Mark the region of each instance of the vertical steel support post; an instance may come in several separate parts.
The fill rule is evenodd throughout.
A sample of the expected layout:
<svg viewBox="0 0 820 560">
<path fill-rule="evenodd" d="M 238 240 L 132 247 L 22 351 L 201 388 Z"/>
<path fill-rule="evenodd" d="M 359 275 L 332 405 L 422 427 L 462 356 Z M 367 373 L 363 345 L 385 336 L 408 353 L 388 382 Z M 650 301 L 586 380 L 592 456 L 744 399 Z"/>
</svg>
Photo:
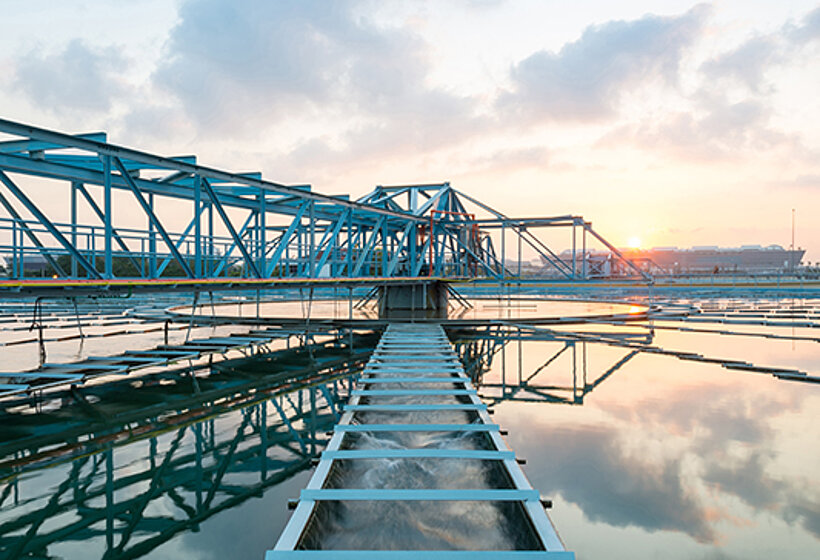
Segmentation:
<svg viewBox="0 0 820 560">
<path fill-rule="evenodd" d="M 501 349 L 501 358 L 502 362 L 501 364 L 502 398 L 506 397 L 507 393 L 506 376 L 506 345 L 502 340 Z"/>
<path fill-rule="evenodd" d="M 430 220 L 428 236 L 429 245 L 428 246 L 429 259 L 428 272 L 428 276 L 433 276 L 434 274 L 434 211 L 431 211 L 430 216 Z"/>
<path fill-rule="evenodd" d="M 22 276 L 19 272 L 18 263 L 18 249 L 21 244 L 18 241 L 18 233 L 17 220 L 12 216 L 12 260 L 13 278 L 22 278 Z"/>
<path fill-rule="evenodd" d="M 521 329 L 519 326 L 517 329 L 518 363 L 518 385 L 521 386 L 523 378 L 523 342 L 521 334 Z"/>
<path fill-rule="evenodd" d="M 577 220 L 574 217 L 572 227 L 572 250 L 571 254 L 572 262 L 572 276 L 573 280 L 576 280 L 576 259 L 577 261 L 576 252 L 576 230 Z"/>
<path fill-rule="evenodd" d="M 586 240 L 587 226 L 586 222 L 583 223 L 582 242 L 582 279 L 587 280 L 587 258 L 586 251 L 587 253 L 586 244 Z"/>
<path fill-rule="evenodd" d="M 71 239 L 71 244 L 77 249 L 77 222 L 78 218 L 77 213 L 77 193 L 78 187 L 77 182 L 71 181 L 70 202 Z M 75 279 L 78 275 L 78 263 L 76 258 L 71 257 L 71 276 Z"/>
<path fill-rule="evenodd" d="M 258 263 L 257 268 L 266 276 L 265 256 L 266 252 L 266 233 L 267 229 L 266 218 L 266 196 L 264 191 L 260 191 L 258 196 L 260 205 L 259 210 L 258 237 Z"/>
<path fill-rule="evenodd" d="M 381 236 L 382 245 L 381 258 L 381 276 L 385 278 L 388 274 L 387 267 L 388 241 L 387 237 L 387 233 L 388 225 L 386 219 L 382 221 Z"/>
<path fill-rule="evenodd" d="M 206 272 L 209 276 L 213 273 L 214 259 L 215 255 L 214 236 L 213 204 L 209 198 L 208 207 L 208 263 Z"/>
<path fill-rule="evenodd" d="M 153 279 L 158 278 L 157 263 L 157 252 L 156 233 L 153 222 L 148 216 L 148 223 L 149 247 L 149 277 Z M 148 205 L 151 212 L 154 213 L 154 194 L 149 192 L 148 195 Z"/>
<path fill-rule="evenodd" d="M 583 385 L 584 389 L 583 390 L 586 394 L 587 382 L 587 345 L 586 341 L 582 341 L 582 377 Z"/>
<path fill-rule="evenodd" d="M 408 237 L 409 249 L 408 268 L 407 275 L 412 277 L 417 255 L 418 224 L 412 222 L 410 233 Z M 415 193 L 414 188 L 410 193 Z"/>
<path fill-rule="evenodd" d="M 309 278 L 316 278 L 315 263 L 315 201 L 311 200 L 309 203 L 309 236 L 308 257 L 309 261 L 308 274 Z"/>
<path fill-rule="evenodd" d="M 202 188 L 200 175 L 194 175 L 194 213 L 193 217 L 195 221 L 194 228 L 195 250 L 195 275 L 198 279 L 202 277 L 202 253 L 201 216 L 200 212 L 201 204 L 201 192 Z"/>
<path fill-rule="evenodd" d="M 348 214 L 347 248 L 346 261 L 347 273 L 348 277 L 352 277 L 353 257 L 353 247 L 354 243 L 353 226 L 353 213 L 352 208 Z"/>
<path fill-rule="evenodd" d="M 502 222 L 501 235 L 501 278 L 503 284 L 506 274 L 506 236 L 506 221 Z"/>
<path fill-rule="evenodd" d="M 519 223 L 518 234 L 518 261 L 517 274 L 519 281 L 520 286 L 521 273 L 522 249 L 522 227 Z"/>
<path fill-rule="evenodd" d="M 108 279 L 113 278 L 113 257 L 112 252 L 113 236 L 112 213 L 112 194 L 111 171 L 111 155 L 102 156 L 103 162 L 104 184 L 104 277 Z"/>
</svg>

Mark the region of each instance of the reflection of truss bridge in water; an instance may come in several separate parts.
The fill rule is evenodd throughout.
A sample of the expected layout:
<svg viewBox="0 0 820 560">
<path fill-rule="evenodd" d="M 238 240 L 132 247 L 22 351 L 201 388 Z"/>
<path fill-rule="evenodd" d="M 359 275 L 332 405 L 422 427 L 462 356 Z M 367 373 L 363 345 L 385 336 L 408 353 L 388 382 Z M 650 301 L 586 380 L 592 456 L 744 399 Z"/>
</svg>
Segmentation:
<svg viewBox="0 0 820 560">
<path fill-rule="evenodd" d="M 608 341 L 628 341 L 633 344 L 650 344 L 653 338 L 652 333 L 585 333 L 580 340 L 572 333 L 526 327 L 507 327 L 496 325 L 490 327 L 457 332 L 454 337 L 455 347 L 467 370 L 478 386 L 483 400 L 492 404 L 505 400 L 560 403 L 582 405 L 584 397 L 638 354 L 639 350 L 629 350 L 610 367 L 591 379 L 587 368 L 587 344 L 604 341 L 594 339 L 600 335 Z M 530 373 L 523 368 L 523 342 L 556 342 L 561 346 Z M 562 384 L 543 384 L 540 379 L 556 368 L 556 363 L 563 357 L 569 361 L 568 371 L 562 370 L 562 377 L 571 376 L 569 382 Z M 492 368 L 495 356 L 499 356 L 500 382 L 483 381 L 484 376 Z M 517 356 L 516 365 L 512 372 L 508 372 L 507 361 L 508 346 L 513 345 Z"/>
<path fill-rule="evenodd" d="M 339 348 L 338 341 L 274 353 L 280 375 L 260 375 L 260 365 L 273 363 L 261 356 L 255 360 L 243 359 L 220 363 L 221 371 L 165 373 L 162 381 L 136 388 L 130 382 L 68 392 L 43 404 L 40 414 L 20 413 L 18 408 L 6 409 L 0 468 L 0 550 L 5 558 L 53 555 L 52 547 L 67 542 L 105 543 L 99 556 L 122 558 L 139 557 L 185 530 L 198 530 L 198 525 L 220 511 L 236 506 L 306 469 L 327 442 L 326 432 L 338 421 L 341 403 L 349 393 L 352 380 L 372 351 L 373 337 L 356 337 L 354 350 Z M 50 488 L 55 475 L 63 479 Z M 334 356 L 322 352 L 335 347 Z M 239 414 L 223 415 L 234 409 Z M 191 386 L 196 377 L 198 390 Z"/>
<path fill-rule="evenodd" d="M 532 325 L 496 324 L 485 327 L 454 331 L 453 336 L 456 350 L 470 375 L 480 388 L 482 398 L 490 402 L 508 400 L 573 404 L 581 405 L 588 394 L 637 356 L 643 353 L 697 363 L 718 365 L 728 370 L 768 374 L 783 380 L 816 383 L 820 382 L 820 376 L 789 367 L 762 364 L 730 358 L 665 348 L 654 344 L 656 331 L 672 331 L 723 336 L 734 336 L 783 340 L 820 342 L 820 337 L 798 334 L 733 330 L 731 325 L 765 325 L 783 327 L 794 326 L 820 328 L 815 306 L 809 305 L 787 312 L 777 311 L 765 307 L 747 306 L 737 309 L 733 306 L 706 305 L 704 314 L 675 317 L 676 322 L 656 324 L 652 321 L 643 322 L 591 321 L 591 325 L 602 324 L 611 328 L 597 332 L 592 330 L 567 331 Z M 598 373 L 590 374 L 587 359 L 587 348 L 591 345 L 603 345 L 624 350 L 623 354 Z M 527 342 L 552 342 L 559 346 L 530 372 L 523 368 L 523 345 Z M 563 379 L 570 378 L 562 384 L 543 384 L 542 379 L 551 371 L 561 370 Z M 492 367 L 498 356 L 500 379 L 486 382 L 482 379 Z M 690 322 L 728 324 L 729 327 L 689 327 Z M 515 366 L 509 368 L 507 354 L 515 351 Z"/>
</svg>

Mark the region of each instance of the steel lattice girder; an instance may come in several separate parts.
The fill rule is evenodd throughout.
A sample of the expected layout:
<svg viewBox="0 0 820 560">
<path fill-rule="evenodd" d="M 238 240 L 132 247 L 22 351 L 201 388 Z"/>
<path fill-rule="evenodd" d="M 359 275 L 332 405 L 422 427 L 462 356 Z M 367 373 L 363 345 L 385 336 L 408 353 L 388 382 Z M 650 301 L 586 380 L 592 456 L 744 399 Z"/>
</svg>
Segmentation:
<svg viewBox="0 0 820 560">
<path fill-rule="evenodd" d="M 0 143 L 0 180 L 33 218 L 25 219 L 1 193 L 0 201 L 11 218 L 0 218 L 0 230 L 13 238 L 0 249 L 10 251 L 14 262 L 12 278 L 24 278 L 26 256 L 41 254 L 59 277 L 106 279 L 117 277 L 155 279 L 168 274 L 168 265 L 176 262 L 176 272 L 194 280 L 233 275 L 232 268 L 241 263 L 240 275 L 262 280 L 277 277 L 412 277 L 422 275 L 509 277 L 515 274 L 505 268 L 503 247 L 499 256 L 487 231 L 495 229 L 513 233 L 569 280 L 586 279 L 586 266 L 580 271 L 569 265 L 527 229 L 533 227 L 578 225 L 620 257 L 624 258 L 579 216 L 514 220 L 451 187 L 449 183 L 379 187 L 354 202 L 345 197 L 317 194 L 304 185 L 285 185 L 261 179 L 261 173 L 234 173 L 198 165 L 194 156 L 164 157 L 107 143 L 105 133 L 70 135 L 0 119 L 0 131 L 17 139 Z M 71 184 L 71 222 L 59 221 L 34 202 L 6 173 L 66 181 Z M 146 229 L 127 228 L 112 222 L 113 191 L 129 192 L 149 221 Z M 189 217 L 159 218 L 156 205 L 168 198 L 193 204 Z M 77 223 L 77 190 L 82 196 L 100 224 Z M 464 200 L 493 217 L 480 220 L 466 210 Z M 102 204 L 95 200 L 87 186 L 102 187 Z M 71 259 L 70 273 L 56 259 L 65 255 Z M 115 264 L 127 261 L 131 268 L 114 272 Z M 214 212 L 219 216 L 217 227 L 227 233 L 214 231 Z M 637 273 L 643 273 L 624 259 Z M 180 234 L 179 225 L 188 224 Z"/>
</svg>

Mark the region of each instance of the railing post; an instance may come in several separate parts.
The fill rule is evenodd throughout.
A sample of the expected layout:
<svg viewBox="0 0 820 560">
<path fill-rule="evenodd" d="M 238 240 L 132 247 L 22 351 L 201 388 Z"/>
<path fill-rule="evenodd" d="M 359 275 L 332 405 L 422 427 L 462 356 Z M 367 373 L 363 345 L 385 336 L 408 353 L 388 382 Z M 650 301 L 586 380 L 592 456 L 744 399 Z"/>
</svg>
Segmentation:
<svg viewBox="0 0 820 560">
<path fill-rule="evenodd" d="M 77 182 L 71 182 L 70 201 L 71 238 L 71 244 L 77 249 L 77 191 L 78 187 Z M 75 257 L 71 257 L 71 276 L 75 278 L 78 276 L 78 263 Z"/>
<path fill-rule="evenodd" d="M 309 261 L 308 276 L 310 278 L 316 278 L 315 263 L 315 201 L 311 200 L 309 204 L 309 236 L 308 257 Z"/>
<path fill-rule="evenodd" d="M 202 277 L 202 253 L 201 216 L 200 212 L 201 204 L 201 193 L 202 187 L 200 175 L 195 175 L 194 180 L 194 233 L 195 275 L 198 279 Z"/>
<path fill-rule="evenodd" d="M 257 267 L 263 275 L 265 275 L 266 265 L 265 267 L 266 243 L 266 200 L 264 191 L 260 191 L 259 197 L 259 208 L 258 231 L 257 239 L 258 245 L 258 263 Z"/>
<path fill-rule="evenodd" d="M 111 155 L 102 156 L 103 161 L 104 181 L 104 277 L 109 279 L 113 278 L 113 260 L 112 251 L 113 237 L 112 214 L 112 195 L 111 172 Z"/>
<path fill-rule="evenodd" d="M 149 248 L 150 257 L 149 258 L 149 278 L 157 278 L 157 253 L 156 234 L 153 222 L 149 217 L 148 220 Z M 149 192 L 148 195 L 148 205 L 152 213 L 154 210 L 154 194 Z"/>
</svg>

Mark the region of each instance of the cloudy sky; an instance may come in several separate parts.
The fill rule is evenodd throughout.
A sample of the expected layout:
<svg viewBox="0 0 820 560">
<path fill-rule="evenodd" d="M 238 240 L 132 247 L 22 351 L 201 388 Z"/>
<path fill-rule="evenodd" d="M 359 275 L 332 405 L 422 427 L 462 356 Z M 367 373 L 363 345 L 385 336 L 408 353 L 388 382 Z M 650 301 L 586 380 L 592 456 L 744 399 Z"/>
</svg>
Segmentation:
<svg viewBox="0 0 820 560">
<path fill-rule="evenodd" d="M 815 1 L 730 0 L 696 4 L 688 1 L 453 0 L 444 2 L 206 0 L 58 1 L 0 0 L 0 116 L 69 132 L 108 130 L 110 141 L 168 155 L 195 152 L 202 163 L 239 171 L 260 170 L 274 182 L 311 183 L 318 192 L 363 194 L 377 184 L 447 181 L 511 216 L 582 214 L 617 246 L 639 237 L 645 247 L 790 243 L 792 207 L 797 211 L 797 244 L 808 249 L 807 260 L 820 262 L 820 5 Z"/>
</svg>

